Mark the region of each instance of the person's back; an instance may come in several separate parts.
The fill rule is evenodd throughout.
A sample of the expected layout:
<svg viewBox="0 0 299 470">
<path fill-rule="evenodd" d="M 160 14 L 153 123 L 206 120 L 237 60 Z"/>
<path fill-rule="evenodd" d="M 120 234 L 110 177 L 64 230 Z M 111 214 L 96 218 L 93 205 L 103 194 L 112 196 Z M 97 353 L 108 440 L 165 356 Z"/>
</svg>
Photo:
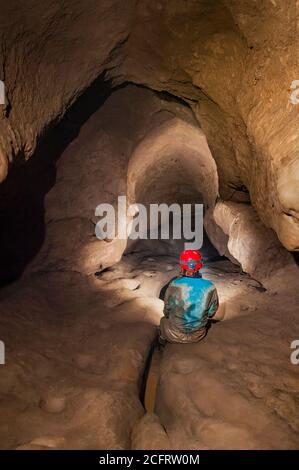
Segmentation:
<svg viewBox="0 0 299 470">
<path fill-rule="evenodd" d="M 202 266 L 200 254 L 193 250 L 186 250 L 181 256 L 181 276 L 171 281 L 167 289 L 164 302 L 164 316 L 161 320 L 160 327 L 160 337 L 170 342 L 178 342 L 182 343 L 198 341 L 204 337 L 206 333 L 209 320 L 216 313 L 218 306 L 218 297 L 216 288 L 212 282 L 201 277 L 199 270 Z"/>
</svg>

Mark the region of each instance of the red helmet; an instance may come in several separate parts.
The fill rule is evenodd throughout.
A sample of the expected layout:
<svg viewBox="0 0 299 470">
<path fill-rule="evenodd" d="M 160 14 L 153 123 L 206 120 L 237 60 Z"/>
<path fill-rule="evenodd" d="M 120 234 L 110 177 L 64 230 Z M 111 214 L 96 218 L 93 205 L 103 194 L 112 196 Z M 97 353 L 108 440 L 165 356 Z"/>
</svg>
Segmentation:
<svg viewBox="0 0 299 470">
<path fill-rule="evenodd" d="M 202 257 L 199 251 L 195 250 L 186 250 L 181 253 L 180 258 L 180 266 L 182 271 L 186 271 L 190 273 L 190 274 L 194 273 L 199 270 L 203 267 L 202 261 Z"/>
</svg>

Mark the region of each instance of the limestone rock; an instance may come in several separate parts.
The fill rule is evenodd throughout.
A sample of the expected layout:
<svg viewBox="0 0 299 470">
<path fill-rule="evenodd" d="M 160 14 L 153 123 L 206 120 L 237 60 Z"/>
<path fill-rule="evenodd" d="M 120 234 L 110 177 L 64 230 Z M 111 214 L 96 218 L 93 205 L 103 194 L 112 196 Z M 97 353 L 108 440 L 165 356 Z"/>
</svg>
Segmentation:
<svg viewBox="0 0 299 470">
<path fill-rule="evenodd" d="M 253 208 L 249 205 L 230 202 L 218 202 L 215 207 L 214 212 L 214 217 L 216 222 L 228 236 L 228 242 L 227 247 L 233 257 L 239 261 L 244 271 L 251 274 L 256 278 L 261 279 L 269 276 L 277 270 L 295 264 L 291 256 L 281 245 L 274 231 L 265 227 L 259 219 Z"/>
</svg>

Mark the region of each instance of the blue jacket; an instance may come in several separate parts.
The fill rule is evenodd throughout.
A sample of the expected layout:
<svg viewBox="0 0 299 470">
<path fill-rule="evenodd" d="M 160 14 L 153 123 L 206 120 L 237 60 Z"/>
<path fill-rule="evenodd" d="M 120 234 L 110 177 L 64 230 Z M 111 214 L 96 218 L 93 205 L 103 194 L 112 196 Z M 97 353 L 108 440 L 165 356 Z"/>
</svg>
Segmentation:
<svg viewBox="0 0 299 470">
<path fill-rule="evenodd" d="M 181 276 L 171 281 L 166 291 L 165 298 L 164 313 L 165 317 L 181 331 L 188 333 L 206 326 L 209 320 L 217 311 L 219 303 L 217 292 L 215 286 L 211 281 L 197 277 L 193 277 Z"/>
</svg>

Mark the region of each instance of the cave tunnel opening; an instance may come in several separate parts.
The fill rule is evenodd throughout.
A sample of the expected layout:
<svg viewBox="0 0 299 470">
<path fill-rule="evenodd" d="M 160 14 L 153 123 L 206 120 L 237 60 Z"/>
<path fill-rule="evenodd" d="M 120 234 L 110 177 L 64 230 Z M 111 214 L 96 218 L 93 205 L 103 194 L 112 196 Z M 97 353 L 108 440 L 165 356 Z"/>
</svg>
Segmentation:
<svg viewBox="0 0 299 470">
<path fill-rule="evenodd" d="M 128 90 L 128 97 L 131 92 L 147 93 L 138 104 L 143 108 L 153 97 L 166 103 L 170 110 L 165 112 L 161 128 L 165 128 L 160 136 L 164 150 L 149 156 L 149 161 L 134 182 L 138 202 L 175 203 L 184 204 L 204 201 L 200 190 L 194 187 L 194 178 L 199 177 L 209 205 L 213 204 L 217 190 L 217 172 L 213 158 L 209 153 L 205 138 L 198 125 L 189 123 L 172 116 L 174 107 L 179 106 L 188 109 L 186 104 L 169 94 L 154 92 L 142 86 L 133 86 L 126 82 L 113 88 L 111 82 L 102 74 L 92 84 L 70 107 L 60 121 L 51 125 L 40 138 L 34 154 L 27 163 L 21 155 L 15 159 L 9 175 L 0 188 L 0 215 L 1 225 L 6 228 L 0 232 L 1 251 L 0 258 L 1 264 L 0 285 L 5 285 L 18 279 L 40 250 L 44 243 L 46 231 L 45 214 L 45 197 L 55 185 L 57 174 L 57 164 L 66 149 L 79 135 L 83 125 L 112 97 L 117 102 L 117 93 Z M 132 183 L 131 173 L 138 169 L 140 155 L 135 151 L 130 161 L 128 187 L 129 199 Z M 198 147 L 203 153 L 202 169 L 191 166 L 193 157 L 197 160 Z M 109 118 L 109 104 L 104 111 L 111 121 L 112 131 L 114 131 L 115 110 Z M 207 246 L 212 246 L 205 231 Z M 67 193 L 69 181 L 65 181 L 65 193 Z M 139 125 L 141 133 L 143 121 Z M 120 99 L 120 108 L 124 105 Z M 168 148 L 165 154 L 165 142 Z M 164 113 L 155 111 L 157 115 Z M 122 112 L 118 121 L 122 120 Z M 126 252 L 130 251 L 130 243 Z M 186 145 L 186 139 L 191 141 Z M 144 199 L 144 193 L 149 196 Z M 133 115 L 132 121 L 137 120 Z M 117 122 L 115 128 L 117 133 Z M 204 137 L 204 142 L 200 141 Z"/>
<path fill-rule="evenodd" d="M 59 123 L 53 123 L 40 139 L 35 154 L 26 164 L 21 157 L 16 159 L 8 178 L 0 187 L 1 205 L 1 224 L 7 228 L 1 232 L 1 271 L 0 284 L 4 285 L 18 279 L 37 256 L 43 246 L 49 225 L 52 221 L 51 202 L 45 208 L 45 198 L 57 184 L 57 164 L 67 159 L 64 155 L 66 151 L 72 153 L 71 144 L 77 140 L 77 155 L 80 150 L 80 145 L 87 146 L 81 135 L 83 126 L 92 121 L 90 117 L 101 111 L 93 121 L 101 120 L 100 129 L 92 125 L 87 133 L 110 132 L 116 142 L 120 140 L 120 150 L 122 145 L 122 139 L 141 139 L 126 163 L 117 148 L 116 163 L 120 168 L 128 165 L 127 191 L 129 200 L 147 205 L 151 203 L 182 204 L 204 203 L 205 207 L 213 206 L 218 192 L 218 177 L 215 162 L 210 152 L 204 135 L 197 122 L 192 118 L 189 107 L 176 98 L 164 93 L 158 93 L 141 86 L 133 86 L 127 83 L 115 87 L 102 75 L 73 103 Z M 78 172 L 76 179 L 71 179 L 62 172 L 59 181 L 61 188 L 58 197 L 58 205 L 64 206 L 64 201 L 69 199 L 69 194 L 80 181 L 81 167 L 74 167 L 73 173 Z M 90 186 L 89 194 L 84 192 L 72 201 L 72 209 L 85 198 L 90 220 L 95 206 L 90 202 L 93 182 L 87 173 L 84 185 Z M 94 243 L 94 230 L 91 222 L 87 237 Z M 103 168 L 110 172 L 109 164 L 111 159 L 108 154 L 107 163 L 103 162 Z M 54 218 L 63 219 L 64 215 L 55 214 Z M 72 154 L 66 166 L 72 165 Z M 212 246 L 205 231 L 205 239 Z M 148 108 L 150 108 L 150 114 L 145 118 Z M 128 123 L 123 125 L 125 115 Z M 91 146 L 87 152 L 94 152 Z M 51 253 L 48 258 L 51 265 Z M 144 147 L 149 146 L 149 153 Z M 98 159 L 96 171 L 100 164 Z M 57 267 L 54 260 L 54 271 Z M 48 218 L 44 218 L 47 210 Z M 84 239 L 85 233 L 79 237 Z M 167 243 L 159 244 L 166 247 Z M 126 252 L 130 251 L 130 244 Z"/>
<path fill-rule="evenodd" d="M 153 221 L 149 219 L 153 205 L 161 207 L 162 211 L 166 210 L 166 220 L 170 222 L 170 228 L 166 230 L 166 238 L 161 237 L 161 228 L 162 218 L 160 212 L 158 240 L 150 238 L 150 232 L 149 228 L 143 239 L 128 241 L 126 253 L 136 252 L 144 250 L 155 255 L 171 255 L 178 258 L 186 243 L 190 243 L 183 234 L 184 219 L 183 215 L 186 208 L 190 207 L 190 227 L 197 240 L 200 231 L 203 244 L 198 245 L 205 260 L 221 258 L 217 250 L 213 245 L 204 226 L 204 217 L 208 209 L 214 205 L 218 192 L 218 179 L 217 168 L 200 126 L 195 127 L 185 123 L 178 122 L 164 129 L 150 140 L 150 145 L 145 145 L 136 149 L 129 163 L 128 174 L 128 192 L 130 200 L 145 206 L 147 214 L 147 229 Z M 179 207 L 180 215 L 178 222 L 181 239 L 174 239 L 174 215 L 172 211 L 172 205 Z M 202 217 L 195 213 L 195 205 L 202 205 Z M 167 209 L 169 213 L 169 220 L 167 214 Z M 170 236 L 167 241 L 168 232 Z"/>
<path fill-rule="evenodd" d="M 139 238 L 132 240 L 128 239 L 127 245 L 124 255 L 143 252 L 145 256 L 163 257 L 175 257 L 178 261 L 180 253 L 192 242 L 194 249 L 199 249 L 205 262 L 211 262 L 215 260 L 225 259 L 218 251 L 211 241 L 204 227 L 204 220 L 205 210 L 203 197 L 187 178 L 181 176 L 185 174 L 181 170 L 180 165 L 176 165 L 177 172 L 172 176 L 169 168 L 159 181 L 150 179 L 151 183 L 151 191 L 144 182 L 139 184 L 143 189 L 138 199 L 139 203 L 144 206 L 147 212 L 146 232 L 141 232 Z M 136 219 L 140 217 L 139 210 L 136 215 L 135 227 L 138 233 L 140 230 L 140 222 Z M 184 233 L 184 227 L 193 234 L 191 238 Z M 156 228 L 157 238 L 152 237 L 151 230 L 155 231 Z M 152 207 L 154 215 L 158 211 L 158 217 L 151 216 Z M 200 205 L 203 209 L 198 209 Z"/>
</svg>

